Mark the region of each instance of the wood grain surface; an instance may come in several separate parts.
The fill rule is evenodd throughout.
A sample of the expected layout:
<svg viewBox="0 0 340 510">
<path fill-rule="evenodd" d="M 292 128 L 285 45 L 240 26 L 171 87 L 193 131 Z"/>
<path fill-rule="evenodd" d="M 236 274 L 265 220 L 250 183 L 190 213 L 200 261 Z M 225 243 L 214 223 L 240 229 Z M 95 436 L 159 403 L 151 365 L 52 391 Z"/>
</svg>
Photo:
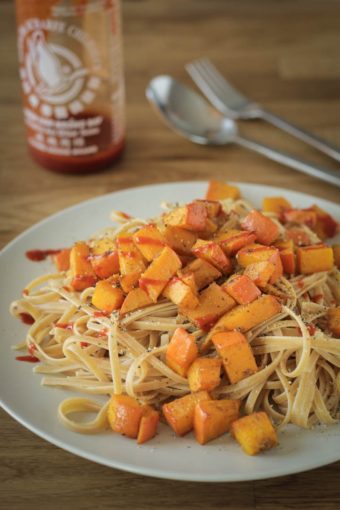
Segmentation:
<svg viewBox="0 0 340 510">
<path fill-rule="evenodd" d="M 169 181 L 217 178 L 275 185 L 312 194 L 340 203 L 339 189 L 288 169 L 238 147 L 210 148 L 193 145 L 170 132 L 151 110 L 144 96 L 145 87 L 152 76 L 167 72 L 190 83 L 183 66 L 187 61 L 202 56 L 210 56 L 242 91 L 267 107 L 340 146 L 340 33 L 339 29 L 340 3 L 335 0 L 225 0 L 123 0 L 124 46 L 126 67 L 128 135 L 125 155 L 117 165 L 102 173 L 85 176 L 64 176 L 44 171 L 33 163 L 26 153 L 16 52 L 14 8 L 10 0 L 0 0 L 1 64 L 0 106 L 1 156 L 0 244 L 5 244 L 30 225 L 65 207 L 104 193 L 137 185 Z M 221 484 L 200 484 L 159 480 L 122 472 L 86 461 L 51 445 L 28 431 L 1 410 L 0 415 L 0 504 L 1 510 L 58 509 L 180 509 L 201 509 L 228 508 L 244 510 L 301 509 L 335 510 L 340 508 L 340 463 L 297 475 L 256 482 Z M 340 168 L 333 161 L 262 122 L 255 121 L 239 125 L 242 133 L 330 168 Z"/>
</svg>

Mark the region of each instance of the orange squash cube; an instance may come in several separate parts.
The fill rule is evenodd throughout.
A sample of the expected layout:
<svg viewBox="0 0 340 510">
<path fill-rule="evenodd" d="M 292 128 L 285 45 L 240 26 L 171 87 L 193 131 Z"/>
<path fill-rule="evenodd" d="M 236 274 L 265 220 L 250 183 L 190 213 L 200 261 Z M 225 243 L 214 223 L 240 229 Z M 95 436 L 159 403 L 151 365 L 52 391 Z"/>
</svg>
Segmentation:
<svg viewBox="0 0 340 510">
<path fill-rule="evenodd" d="M 220 384 L 221 376 L 221 372 L 222 360 L 218 358 L 213 358 L 199 357 L 192 363 L 188 370 L 187 374 L 189 386 L 192 392 L 203 390 L 210 391 L 214 389 Z"/>
<path fill-rule="evenodd" d="M 313 229 L 322 241 L 326 239 L 334 237 L 337 233 L 338 225 L 336 221 L 325 211 L 316 205 L 313 205 L 310 209 L 316 213 L 316 224 Z"/>
<path fill-rule="evenodd" d="M 267 261 L 271 262 L 274 266 L 274 270 L 270 278 L 269 283 L 273 284 L 281 277 L 283 273 L 283 269 L 281 260 L 278 249 L 272 246 L 265 246 L 258 244 L 254 244 L 247 246 L 239 251 L 237 254 L 237 261 L 242 267 L 246 267 L 251 264 L 258 262 Z"/>
<path fill-rule="evenodd" d="M 327 324 L 329 329 L 336 338 L 340 338 L 340 307 L 338 306 L 339 307 L 331 308 L 329 309 L 327 315 Z"/>
<path fill-rule="evenodd" d="M 123 275 L 119 277 L 120 284 L 122 288 L 125 293 L 129 293 L 132 290 L 138 286 L 139 279 L 141 275 L 141 272 L 136 272 L 134 273 L 130 273 Z"/>
<path fill-rule="evenodd" d="M 143 414 L 140 423 L 137 438 L 137 443 L 142 444 L 148 441 L 153 438 L 156 434 L 160 416 L 159 412 L 150 406 L 146 405 L 143 408 Z"/>
<path fill-rule="evenodd" d="M 222 200 L 230 198 L 234 200 L 238 199 L 241 195 L 238 187 L 230 185 L 222 181 L 214 180 L 210 180 L 209 183 L 207 192 L 205 198 L 208 200 Z"/>
<path fill-rule="evenodd" d="M 267 260 L 262 262 L 258 262 L 250 264 L 246 267 L 244 271 L 244 275 L 249 277 L 254 283 L 256 285 L 261 288 L 264 288 L 268 283 L 270 281 L 275 270 L 275 265 Z"/>
<path fill-rule="evenodd" d="M 217 279 L 222 275 L 221 272 L 208 262 L 202 259 L 196 259 L 185 266 L 180 272 L 181 278 L 189 273 L 193 274 L 197 290 L 200 290 L 208 285 Z"/>
<path fill-rule="evenodd" d="M 120 308 L 124 300 L 124 296 L 123 292 L 120 288 L 112 286 L 107 280 L 102 280 L 97 282 L 92 298 L 92 304 L 97 308 L 107 313 L 112 313 L 112 311 Z"/>
<path fill-rule="evenodd" d="M 219 216 L 222 212 L 222 207 L 219 201 L 213 200 L 205 200 L 200 199 L 193 201 L 195 202 L 202 203 L 205 207 L 207 211 L 208 218 L 213 219 L 214 219 Z"/>
<path fill-rule="evenodd" d="M 132 236 L 135 243 L 139 250 L 147 261 L 152 261 L 162 250 L 166 244 L 164 237 L 155 225 L 151 224 L 141 228 L 136 232 Z"/>
<path fill-rule="evenodd" d="M 134 243 L 131 235 L 122 234 L 118 236 L 116 241 L 118 250 L 119 263 L 121 276 L 133 273 L 144 272 L 146 265 L 141 253 L 138 249 Z"/>
<path fill-rule="evenodd" d="M 225 274 L 229 274 L 232 270 L 232 265 L 230 260 L 225 254 L 219 245 L 215 242 L 198 239 L 192 249 L 192 251 L 198 258 L 202 258 L 215 267 L 220 271 Z"/>
<path fill-rule="evenodd" d="M 116 250 L 107 252 L 103 254 L 93 255 L 93 253 L 90 257 L 90 261 L 95 272 L 98 278 L 103 279 L 110 277 L 110 276 L 119 272 L 119 260 L 117 248 Z"/>
<path fill-rule="evenodd" d="M 283 212 L 283 221 L 288 223 L 304 224 L 313 229 L 316 225 L 316 221 L 317 219 L 315 211 L 310 210 L 296 209 L 290 209 Z"/>
<path fill-rule="evenodd" d="M 195 408 L 196 404 L 204 400 L 210 400 L 211 398 L 207 391 L 202 391 L 189 394 L 165 404 L 162 407 L 163 414 L 167 422 L 177 435 L 182 436 L 189 432 L 193 429 Z"/>
<path fill-rule="evenodd" d="M 176 252 L 166 245 L 158 256 L 153 260 L 149 266 L 141 276 L 139 280 L 139 286 L 148 293 L 153 302 L 157 302 L 157 300 L 169 281 L 177 272 L 181 267 L 181 262 Z"/>
<path fill-rule="evenodd" d="M 254 232 L 259 242 L 265 245 L 270 245 L 278 238 L 279 234 L 279 229 L 276 223 L 256 210 L 251 210 L 247 215 L 242 221 L 241 224 L 242 228 L 251 232 Z"/>
<path fill-rule="evenodd" d="M 197 239 L 198 235 L 197 233 L 179 227 L 168 225 L 162 230 L 162 234 L 167 244 L 175 251 L 180 255 L 190 255 L 192 246 L 193 246 Z"/>
<path fill-rule="evenodd" d="M 230 278 L 222 287 L 238 304 L 247 304 L 255 300 L 261 295 L 261 291 L 249 277 L 245 275 L 235 275 Z"/>
<path fill-rule="evenodd" d="M 180 307 L 180 313 L 184 315 L 197 326 L 201 329 L 205 330 L 209 330 L 218 319 L 222 315 L 236 305 L 235 301 L 227 293 L 223 291 L 221 287 L 215 283 L 213 283 L 201 292 L 199 299 L 199 304 L 195 309 L 191 309 L 184 307 Z"/>
<path fill-rule="evenodd" d="M 137 288 L 130 291 L 125 298 L 120 309 L 120 315 L 124 315 L 135 310 L 137 310 L 153 304 L 153 302 L 145 291 L 139 288 Z"/>
<path fill-rule="evenodd" d="M 241 333 L 237 331 L 227 331 L 223 332 L 217 333 L 212 336 L 212 341 L 218 353 L 221 357 L 223 362 L 223 366 L 231 384 L 235 384 L 239 381 L 257 372 L 258 370 L 255 359 L 250 346 L 245 336 Z"/>
<path fill-rule="evenodd" d="M 92 241 L 90 249 L 92 255 L 102 255 L 108 252 L 112 252 L 117 250 L 117 247 L 114 239 L 112 239 L 109 237 L 100 237 L 102 238 L 95 239 Z"/>
<path fill-rule="evenodd" d="M 198 298 L 196 294 L 193 290 L 191 286 L 187 285 L 182 278 L 177 277 L 173 277 L 169 282 L 163 291 L 162 295 L 166 297 L 171 301 L 179 306 L 183 306 L 187 308 L 194 308 L 198 306 L 199 302 Z M 193 274 L 192 279 L 195 285 Z"/>
<path fill-rule="evenodd" d="M 272 196 L 274 197 L 264 197 L 262 204 L 262 210 L 265 212 L 272 212 L 276 214 L 280 217 L 281 217 L 283 212 L 287 209 L 291 209 L 292 207 L 289 201 L 287 200 L 283 197 L 279 196 L 280 197 L 276 197 Z"/>
<path fill-rule="evenodd" d="M 56 268 L 59 272 L 66 271 L 70 268 L 70 255 L 71 249 L 63 249 L 55 255 L 53 257 L 54 265 L 55 263 Z"/>
<path fill-rule="evenodd" d="M 333 245 L 332 247 L 334 260 L 334 264 L 336 265 L 339 270 L 340 268 L 340 245 Z"/>
<path fill-rule="evenodd" d="M 304 230 L 300 227 L 287 227 L 286 225 L 286 238 L 293 241 L 295 246 L 307 246 L 312 244 L 311 242 L 310 235 Z"/>
<path fill-rule="evenodd" d="M 253 243 L 256 239 L 256 235 L 254 233 L 235 229 L 232 229 L 227 232 L 222 233 L 217 235 L 214 240 L 222 249 L 226 255 L 230 256 L 234 255 L 242 248 Z"/>
<path fill-rule="evenodd" d="M 207 217 L 207 211 L 205 206 L 201 203 L 197 202 L 193 202 L 182 207 L 179 207 L 168 213 L 163 216 L 163 221 L 166 226 L 170 225 L 186 229 L 192 231 L 197 232 L 204 231 L 206 226 Z"/>
<path fill-rule="evenodd" d="M 236 400 L 230 400 L 225 399 L 221 400 L 207 400 L 197 403 L 195 407 L 194 418 L 194 428 L 196 440 L 203 445 L 229 431 L 231 425 L 239 416 L 240 401 Z"/>
<path fill-rule="evenodd" d="M 113 431 L 125 435 L 130 438 L 137 438 L 141 421 L 144 411 L 143 407 L 133 397 L 126 395 L 112 395 L 109 405 L 107 413 L 109 423 Z"/>
<path fill-rule="evenodd" d="M 194 337 L 183 328 L 179 327 L 175 331 L 170 341 L 166 351 L 166 363 L 170 368 L 183 377 L 186 377 L 188 370 L 190 366 L 198 356 L 198 349 Z"/>
<path fill-rule="evenodd" d="M 234 437 L 248 455 L 254 455 L 264 450 L 266 450 L 276 446 L 278 442 L 277 434 L 268 416 L 265 412 L 256 412 L 233 421 L 231 425 L 231 432 Z"/>
<path fill-rule="evenodd" d="M 86 243 L 82 242 L 77 242 L 72 248 L 70 252 L 70 270 L 73 277 L 71 284 L 74 289 L 78 291 L 82 291 L 83 290 L 94 285 L 97 279 L 96 275 L 91 264 L 89 260 L 90 250 Z"/>
<path fill-rule="evenodd" d="M 312 274 L 316 272 L 327 271 L 331 270 L 334 264 L 334 259 L 333 252 L 332 248 L 322 244 L 318 244 L 310 246 L 306 247 L 301 247 L 297 249 L 297 267 L 298 273 L 303 274 Z"/>
</svg>

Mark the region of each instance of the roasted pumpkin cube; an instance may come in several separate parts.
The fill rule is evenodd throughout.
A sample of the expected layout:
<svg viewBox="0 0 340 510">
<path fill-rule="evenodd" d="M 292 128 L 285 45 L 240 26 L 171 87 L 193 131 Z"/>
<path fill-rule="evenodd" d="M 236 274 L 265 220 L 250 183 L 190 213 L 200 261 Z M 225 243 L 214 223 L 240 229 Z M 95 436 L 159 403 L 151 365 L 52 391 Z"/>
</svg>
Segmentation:
<svg viewBox="0 0 340 510">
<path fill-rule="evenodd" d="M 136 272 L 134 273 L 130 273 L 120 276 L 119 280 L 122 288 L 125 293 L 129 293 L 132 290 L 137 287 L 139 283 L 139 279 L 141 275 L 141 272 Z"/>
<path fill-rule="evenodd" d="M 272 212 L 276 214 L 280 217 L 281 217 L 283 212 L 287 209 L 291 209 L 292 207 L 289 201 L 285 199 L 286 198 L 280 196 L 276 197 L 272 196 L 273 197 L 264 197 L 262 204 L 262 208 L 264 212 Z"/>
<path fill-rule="evenodd" d="M 180 307 L 180 313 L 184 315 L 197 326 L 201 329 L 205 330 L 209 330 L 218 319 L 222 315 L 236 305 L 235 301 L 225 292 L 214 281 L 211 285 L 202 291 L 199 297 L 199 304 L 196 308 L 192 309 L 184 307 Z"/>
<path fill-rule="evenodd" d="M 305 247 L 301 247 L 297 249 L 297 267 L 298 273 L 303 274 L 312 274 L 316 272 L 327 271 L 331 270 L 334 264 L 334 260 L 333 251 L 331 247 L 321 244 L 314 245 Z"/>
<path fill-rule="evenodd" d="M 203 390 L 210 391 L 214 389 L 220 384 L 221 377 L 221 373 L 222 359 L 216 358 L 198 357 L 191 365 L 188 370 L 187 374 L 189 386 L 192 392 Z"/>
<path fill-rule="evenodd" d="M 194 308 L 198 306 L 199 302 L 198 298 L 195 292 L 193 291 L 192 286 L 187 285 L 184 280 L 178 277 L 173 277 L 166 286 L 162 294 L 175 304 L 179 306 L 183 306 L 187 308 Z M 194 285 L 195 285 L 194 279 L 193 275 L 191 275 Z"/>
<path fill-rule="evenodd" d="M 162 407 L 163 414 L 167 422 L 177 435 L 182 436 L 189 432 L 193 429 L 195 406 L 198 402 L 205 400 L 210 400 L 211 398 L 207 391 L 202 391 L 189 394 L 165 404 Z"/>
<path fill-rule="evenodd" d="M 86 243 L 82 242 L 77 242 L 72 248 L 70 254 L 70 271 L 73 278 L 71 284 L 74 289 L 78 291 L 81 291 L 85 289 L 94 285 L 97 279 L 96 275 L 89 259 L 90 253 L 90 249 Z"/>
<path fill-rule="evenodd" d="M 135 243 L 139 250 L 147 261 L 152 261 L 162 250 L 166 244 L 166 242 L 163 236 L 159 230 L 155 225 L 151 224 L 141 228 L 136 232 L 132 236 Z"/>
<path fill-rule="evenodd" d="M 123 234 L 118 236 L 116 241 L 117 243 L 120 271 L 121 275 L 126 275 L 131 273 L 144 272 L 146 265 L 143 256 L 134 243 L 131 235 Z"/>
<path fill-rule="evenodd" d="M 123 292 L 120 288 L 112 286 L 107 280 L 102 280 L 97 282 L 92 298 L 92 304 L 97 308 L 107 313 L 112 313 L 112 311 L 120 308 L 124 300 L 124 296 Z"/>
<path fill-rule="evenodd" d="M 333 245 L 332 247 L 334 260 L 334 264 L 340 269 L 340 245 Z"/>
<path fill-rule="evenodd" d="M 218 353 L 221 357 L 223 362 L 223 366 L 231 384 L 235 384 L 239 381 L 257 372 L 258 370 L 254 356 L 250 346 L 245 336 L 241 333 L 237 331 L 224 331 L 216 334 L 212 336 L 212 341 Z"/>
<path fill-rule="evenodd" d="M 267 261 L 271 262 L 274 266 L 274 270 L 270 278 L 269 283 L 273 284 L 281 277 L 283 273 L 283 269 L 281 260 L 278 249 L 272 246 L 265 246 L 258 244 L 254 244 L 247 246 L 239 251 L 237 254 L 237 261 L 242 267 L 246 267 L 251 264 L 258 262 Z"/>
<path fill-rule="evenodd" d="M 246 267 L 244 271 L 244 275 L 248 276 L 258 287 L 263 288 L 267 285 L 275 271 L 275 265 L 267 260 L 262 262 L 258 262 L 250 264 Z"/>
<path fill-rule="evenodd" d="M 231 425 L 231 432 L 234 437 L 248 455 L 254 455 L 264 450 L 274 447 L 278 444 L 277 434 L 268 416 L 265 412 L 256 412 L 233 421 Z"/>
<path fill-rule="evenodd" d="M 216 242 L 222 249 L 226 255 L 230 256 L 234 255 L 242 248 L 248 245 L 253 243 L 256 239 L 256 235 L 254 233 L 241 230 L 232 229 L 227 232 L 220 233 L 214 238 L 214 242 Z"/>
<path fill-rule="evenodd" d="M 156 434 L 160 416 L 159 412 L 150 406 L 144 404 L 143 409 L 143 414 L 140 423 L 137 438 L 137 443 L 142 444 L 148 441 L 153 438 Z"/>
<path fill-rule="evenodd" d="M 316 213 L 316 224 L 313 229 L 322 241 L 323 240 L 334 237 L 336 235 L 338 226 L 336 221 L 334 220 L 332 216 L 322 209 L 316 205 L 313 205 L 310 209 Z"/>
<path fill-rule="evenodd" d="M 237 186 L 230 185 L 222 181 L 214 180 L 210 180 L 209 183 L 207 192 L 205 198 L 208 200 L 222 200 L 230 198 L 235 200 L 241 197 L 240 190 Z"/>
<path fill-rule="evenodd" d="M 192 249 L 192 251 L 197 257 L 205 260 L 211 264 L 224 274 L 229 274 L 232 270 L 232 265 L 230 260 L 225 254 L 219 245 L 215 242 L 198 239 Z"/>
<path fill-rule="evenodd" d="M 90 251 L 91 249 L 91 254 L 96 255 L 102 255 L 108 252 L 112 252 L 117 250 L 117 247 L 114 239 L 108 238 L 110 237 L 105 236 L 97 239 L 95 239 L 91 242 Z"/>
<path fill-rule="evenodd" d="M 194 428 L 196 440 L 203 445 L 229 431 L 232 423 L 234 421 L 239 417 L 239 412 L 240 402 L 237 400 L 232 400 L 225 399 L 221 400 L 207 400 L 197 403 L 195 407 L 194 418 Z"/>
<path fill-rule="evenodd" d="M 233 275 L 223 286 L 222 284 L 222 289 L 226 291 L 238 304 L 247 304 L 257 299 L 261 295 L 261 291 L 249 277 L 245 275 Z"/>
<path fill-rule="evenodd" d="M 124 315 L 135 310 L 137 310 L 153 304 L 153 302 L 147 293 L 143 289 L 137 288 L 130 291 L 125 298 L 120 309 L 120 315 Z"/>
<path fill-rule="evenodd" d="M 188 274 L 193 274 L 197 289 L 200 290 L 208 285 L 212 282 L 217 279 L 221 276 L 221 272 L 214 267 L 213 265 L 202 259 L 196 259 L 183 268 L 180 273 L 181 277 Z"/>
<path fill-rule="evenodd" d="M 312 244 L 310 237 L 310 236 L 303 228 L 299 227 L 293 227 L 295 226 L 289 227 L 287 225 L 286 230 L 286 238 L 293 241 L 295 246 L 307 246 Z"/>
<path fill-rule="evenodd" d="M 56 268 L 59 272 L 66 271 L 70 268 L 70 255 L 71 249 L 61 249 L 57 254 L 53 256 L 53 260 L 56 267 Z"/>
<path fill-rule="evenodd" d="M 328 328 L 336 338 L 340 338 L 340 307 L 334 307 L 336 308 L 331 308 L 328 310 L 327 317 Z"/>
<path fill-rule="evenodd" d="M 206 200 L 199 199 L 194 201 L 197 202 L 202 203 L 205 207 L 207 211 L 208 218 L 213 219 L 214 219 L 222 213 L 222 207 L 219 201 L 213 200 Z"/>
<path fill-rule="evenodd" d="M 283 216 L 283 221 L 289 223 L 303 224 L 309 226 L 307 227 L 314 228 L 316 225 L 316 215 L 315 211 L 310 210 L 298 209 L 290 209 L 284 211 Z"/>
<path fill-rule="evenodd" d="M 176 329 L 170 341 L 166 351 L 166 363 L 170 368 L 183 377 L 185 377 L 190 366 L 198 356 L 198 350 L 194 336 L 190 334 L 182 327 Z"/>
<path fill-rule="evenodd" d="M 193 246 L 197 239 L 198 235 L 197 233 L 179 227 L 168 225 L 162 230 L 162 234 L 167 244 L 175 251 L 180 255 L 190 255 L 192 246 Z"/>
<path fill-rule="evenodd" d="M 119 273 L 119 260 L 117 248 L 113 251 L 108 251 L 102 254 L 91 254 L 90 261 L 95 272 L 98 278 L 105 279 L 109 277 L 114 274 Z"/>
<path fill-rule="evenodd" d="M 176 252 L 166 245 L 158 256 L 151 263 L 139 280 L 139 286 L 148 293 L 153 302 L 157 302 L 157 300 L 169 281 L 177 272 L 181 267 L 181 262 Z"/>
<path fill-rule="evenodd" d="M 113 431 L 131 438 L 137 438 L 141 421 L 144 411 L 143 407 L 133 397 L 126 395 L 112 395 L 108 408 L 107 414 L 109 423 Z"/>
<path fill-rule="evenodd" d="M 242 228 L 251 232 L 254 232 L 259 242 L 265 245 L 270 245 L 278 238 L 279 234 L 279 229 L 277 225 L 274 221 L 255 210 L 251 210 L 247 215 L 242 221 L 241 224 Z"/>
<path fill-rule="evenodd" d="M 197 202 L 193 202 L 182 207 L 179 207 L 168 213 L 163 216 L 163 221 L 166 226 L 170 225 L 186 229 L 192 231 L 197 232 L 204 231 L 206 226 L 207 216 L 208 218 L 206 207 L 201 203 Z"/>
</svg>

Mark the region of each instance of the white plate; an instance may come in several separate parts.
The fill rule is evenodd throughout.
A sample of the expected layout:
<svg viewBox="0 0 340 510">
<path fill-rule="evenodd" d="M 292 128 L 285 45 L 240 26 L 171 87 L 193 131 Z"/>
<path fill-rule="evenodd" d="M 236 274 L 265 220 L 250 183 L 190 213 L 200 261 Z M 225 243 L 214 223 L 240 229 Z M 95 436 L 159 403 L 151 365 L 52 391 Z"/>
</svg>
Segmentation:
<svg viewBox="0 0 340 510">
<path fill-rule="evenodd" d="M 64 428 L 57 420 L 57 408 L 60 401 L 72 394 L 63 390 L 47 388 L 40 385 L 40 376 L 32 374 L 32 364 L 17 362 L 10 346 L 23 339 L 27 327 L 9 315 L 8 308 L 11 301 L 19 296 L 26 283 L 49 268 L 49 263 L 32 263 L 23 256 L 28 249 L 58 248 L 67 246 L 76 240 L 85 239 L 99 229 L 109 224 L 109 213 L 113 208 L 146 218 L 150 217 L 160 212 L 159 204 L 161 200 L 183 202 L 204 196 L 207 183 L 190 182 L 165 184 L 136 188 L 110 194 L 84 202 L 52 216 L 32 227 L 9 244 L 0 254 L 1 286 L 0 300 L 1 306 L 0 379 L 1 405 L 14 418 L 37 435 L 58 446 L 77 455 L 108 466 L 141 474 L 171 479 L 195 481 L 239 481 L 275 477 L 315 468 L 340 459 L 340 425 L 311 431 L 299 430 L 292 426 L 280 435 L 280 446 L 260 456 L 252 457 L 245 455 L 234 441 L 226 435 L 205 446 L 198 445 L 191 434 L 183 438 L 176 438 L 167 426 L 161 425 L 158 437 L 139 447 L 136 442 L 109 432 L 94 436 L 76 434 Z M 266 186 L 240 184 L 243 195 L 258 207 L 264 195 L 283 195 L 298 207 L 306 207 L 316 202 L 340 221 L 340 208 L 336 204 L 300 193 Z"/>
</svg>

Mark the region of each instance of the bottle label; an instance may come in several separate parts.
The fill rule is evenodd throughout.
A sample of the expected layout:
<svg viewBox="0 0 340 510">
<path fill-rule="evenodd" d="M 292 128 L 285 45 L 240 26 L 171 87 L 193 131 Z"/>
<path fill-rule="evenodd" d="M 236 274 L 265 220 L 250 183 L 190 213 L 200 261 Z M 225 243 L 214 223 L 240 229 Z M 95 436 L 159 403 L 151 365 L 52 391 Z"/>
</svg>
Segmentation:
<svg viewBox="0 0 340 510">
<path fill-rule="evenodd" d="M 104 129 L 108 123 L 96 108 L 96 100 L 105 93 L 107 85 L 103 83 L 103 68 L 107 64 L 102 62 L 102 58 L 94 38 L 78 24 L 69 23 L 61 19 L 48 19 L 30 18 L 18 27 L 18 42 L 20 69 L 24 99 L 24 112 L 25 122 L 28 128 L 28 142 L 34 148 L 46 153 L 64 156 L 80 156 L 93 154 L 99 151 L 98 142 Z"/>
</svg>

